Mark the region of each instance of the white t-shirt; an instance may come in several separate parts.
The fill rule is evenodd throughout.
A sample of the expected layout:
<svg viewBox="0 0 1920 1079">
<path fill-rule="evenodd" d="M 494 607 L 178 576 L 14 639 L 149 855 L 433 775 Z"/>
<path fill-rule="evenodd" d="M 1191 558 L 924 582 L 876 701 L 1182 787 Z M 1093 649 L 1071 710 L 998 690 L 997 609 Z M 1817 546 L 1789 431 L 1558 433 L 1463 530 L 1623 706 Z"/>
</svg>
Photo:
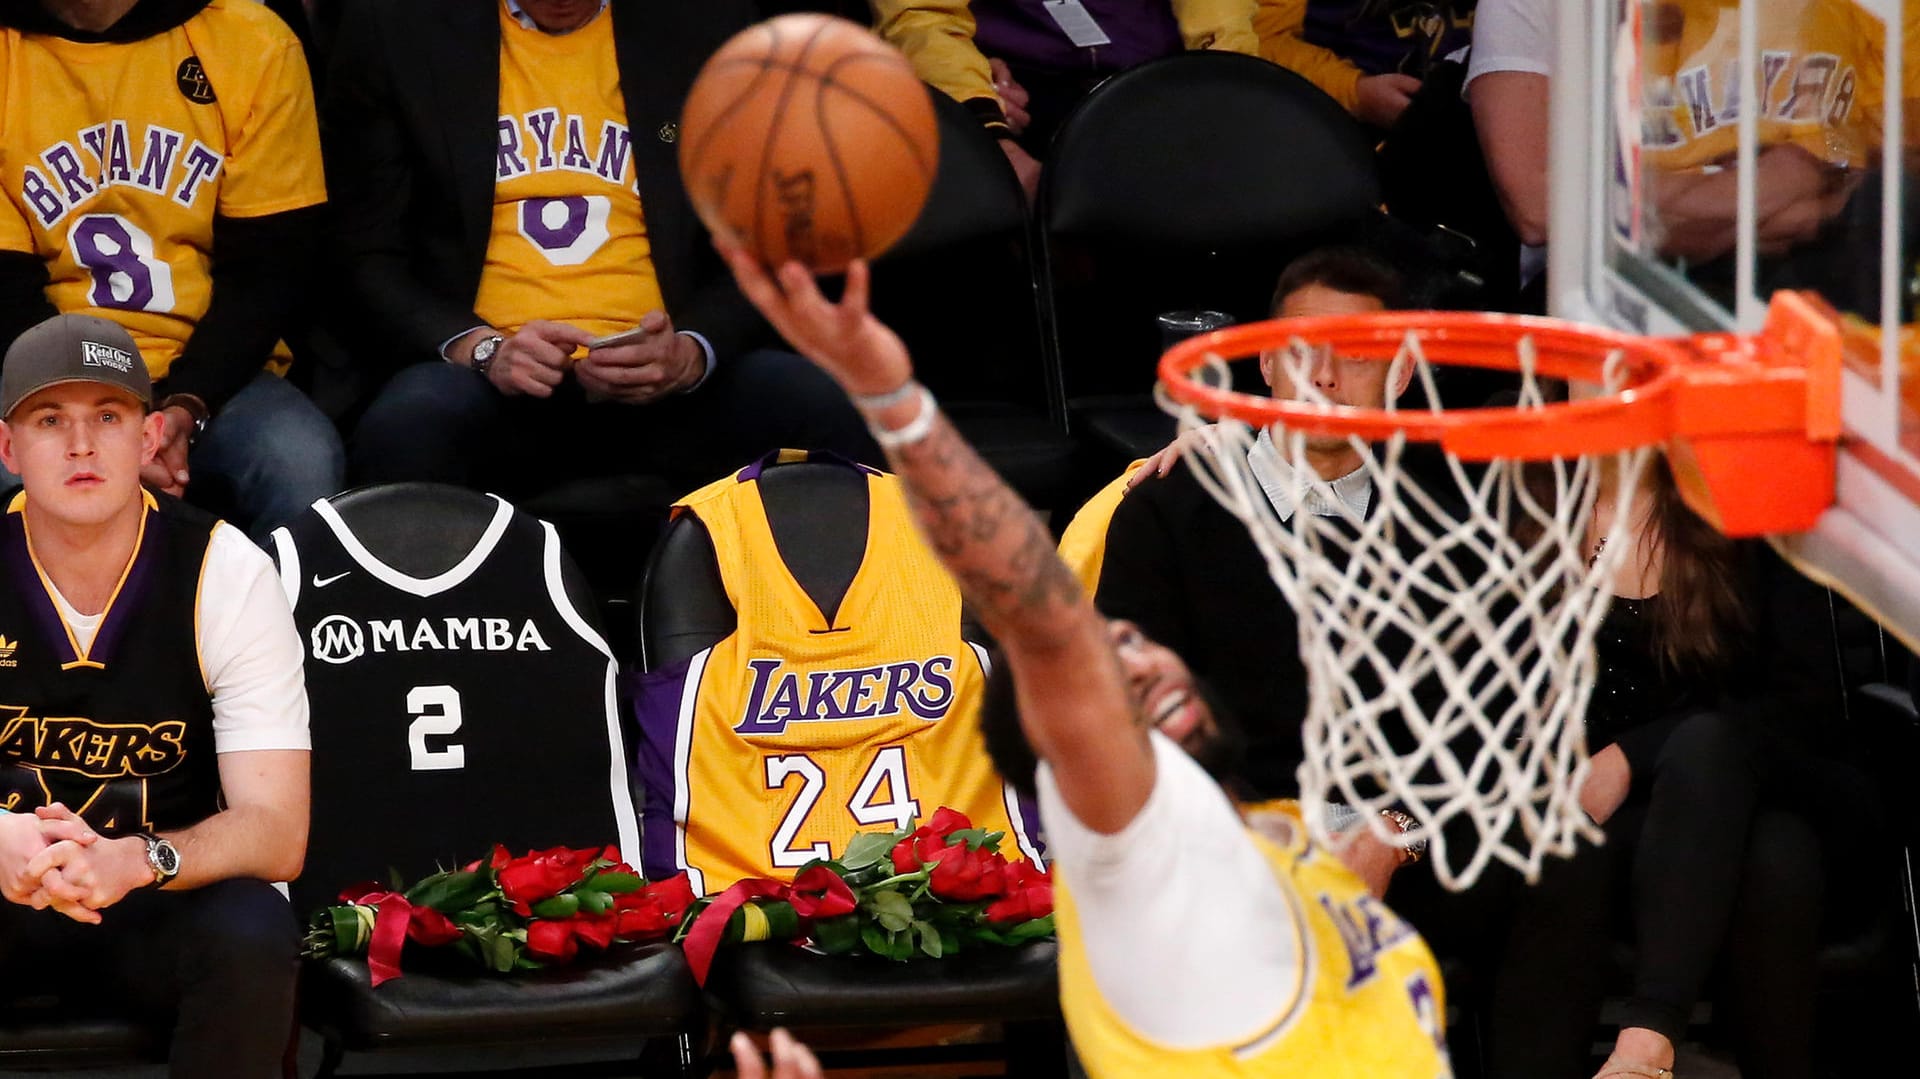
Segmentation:
<svg viewBox="0 0 1920 1079">
<path fill-rule="evenodd" d="M 310 749 L 308 701 L 304 685 L 304 654 L 293 618 L 269 557 L 236 529 L 221 522 L 211 534 L 199 595 L 198 646 L 212 703 L 216 753 Z M 104 614 L 81 615 L 49 581 L 49 593 L 83 650 L 90 647 Z"/>
<path fill-rule="evenodd" d="M 1092 975 L 1104 1001 L 1124 1023 L 1143 1037 L 1172 1047 L 1194 1049 L 1242 1043 L 1268 1029 L 1296 997 L 1306 949 L 1296 930 L 1302 919 L 1295 903 L 1245 829 L 1233 805 L 1216 783 L 1177 745 L 1156 732 L 1150 736 L 1156 763 L 1153 792 L 1136 816 L 1120 832 L 1107 836 L 1084 827 L 1068 810 L 1044 761 L 1036 772 L 1039 807 L 1047 828 L 1048 854 L 1073 898 Z"/>
<path fill-rule="evenodd" d="M 1481 75 L 1493 72 L 1514 71 L 1551 76 L 1555 50 L 1554 5 L 1547 0 L 1482 0 L 1475 9 L 1472 47 L 1466 80 L 1468 84 Z"/>
</svg>

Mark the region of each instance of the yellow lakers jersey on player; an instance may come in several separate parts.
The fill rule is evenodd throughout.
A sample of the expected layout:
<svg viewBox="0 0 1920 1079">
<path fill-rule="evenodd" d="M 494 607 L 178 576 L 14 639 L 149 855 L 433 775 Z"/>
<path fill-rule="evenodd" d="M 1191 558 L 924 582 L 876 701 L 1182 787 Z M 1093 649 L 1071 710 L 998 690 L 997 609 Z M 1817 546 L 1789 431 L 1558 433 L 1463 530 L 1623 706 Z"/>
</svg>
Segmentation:
<svg viewBox="0 0 1920 1079">
<path fill-rule="evenodd" d="M 1810 0 L 1759 4 L 1759 145 L 1792 142 L 1833 167 L 1860 168 L 1873 164 L 1884 97 L 1884 29 L 1849 0 Z M 1666 171 L 1690 170 L 1730 160 L 1736 151 L 1744 85 L 1738 77 L 1740 6 L 1713 0 L 1679 0 L 1653 8 L 1645 17 L 1642 51 L 1643 115 L 1642 145 L 1647 165 Z"/>
<path fill-rule="evenodd" d="M 1250 821 L 1267 814 L 1281 822 L 1278 828 L 1249 829 L 1249 836 L 1271 865 L 1289 899 L 1304 950 L 1290 993 L 1292 1002 L 1268 1029 L 1243 1044 L 1206 1049 L 1175 1049 L 1138 1035 L 1103 1001 L 1091 972 L 1073 902 L 1070 876 L 1056 868 L 1055 895 L 1062 1007 L 1076 1050 L 1091 1079 L 1165 1075 L 1193 1077 L 1240 1076 L 1282 1079 L 1424 1079 L 1452 1074 L 1445 1048 L 1443 987 L 1435 960 L 1418 934 L 1377 899 L 1333 855 L 1309 843 L 1295 803 L 1279 802 L 1248 808 Z"/>
<path fill-rule="evenodd" d="M 326 198 L 309 73 L 298 42 L 278 17 L 251 0 L 213 0 L 199 13 L 171 30 L 131 43 L 88 43 L 0 29 L 0 249 L 38 254 L 49 269 L 48 299 L 62 312 L 84 312 L 112 319 L 129 329 L 156 379 L 164 376 L 209 305 L 215 216 L 256 217 L 317 205 Z"/>
<path fill-rule="evenodd" d="M 501 23 L 500 88 L 492 227 L 475 312 L 492 325 L 511 334 L 532 319 L 560 320 L 598 335 L 629 329 L 663 303 L 655 275 L 631 153 L 632 144 L 616 61 L 611 9 L 602 11 L 581 29 L 557 36 L 525 27 L 497 0 Z"/>
<path fill-rule="evenodd" d="M 860 468 L 869 496 L 863 559 L 837 610 L 823 613 L 790 572 L 775 543 L 758 488 L 762 462 L 691 494 L 675 510 L 696 515 L 712 539 L 723 586 L 737 614 L 736 631 L 689 661 L 642 676 L 636 696 L 641 737 L 640 774 L 647 793 L 643 832 L 643 871 L 653 880 L 687 869 L 698 892 L 718 892 L 743 877 L 787 878 L 808 861 L 842 852 L 856 831 L 889 831 L 928 819 L 943 805 L 967 814 L 978 827 L 1007 832 L 1002 852 L 1038 856 L 1023 827 L 1030 814 L 1000 780 L 985 752 L 977 721 L 985 674 L 986 653 L 962 637 L 959 589 L 919 538 L 897 478 Z"/>
</svg>

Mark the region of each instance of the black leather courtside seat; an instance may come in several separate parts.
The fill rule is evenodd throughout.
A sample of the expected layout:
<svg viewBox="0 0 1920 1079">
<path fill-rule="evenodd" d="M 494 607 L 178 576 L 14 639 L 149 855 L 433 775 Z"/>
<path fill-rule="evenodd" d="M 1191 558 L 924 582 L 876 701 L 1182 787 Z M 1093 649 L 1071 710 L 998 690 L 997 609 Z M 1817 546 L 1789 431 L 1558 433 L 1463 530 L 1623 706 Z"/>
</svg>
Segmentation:
<svg viewBox="0 0 1920 1079">
<path fill-rule="evenodd" d="M 388 866 L 410 882 L 439 868 L 482 856 L 498 841 L 512 850 L 618 842 L 637 861 L 637 820 L 624 776 L 628 757 L 611 713 L 613 668 L 584 587 L 551 527 L 487 495 L 439 485 L 399 484 L 355 490 L 318 504 L 275 535 L 275 551 L 306 647 L 314 749 L 314 815 L 306 870 L 291 889 L 296 908 L 306 915 L 354 881 L 385 878 Z M 572 966 L 499 978 L 409 959 L 404 976 L 373 989 L 360 958 L 310 962 L 303 971 L 301 1017 L 327 1044 L 322 1074 L 331 1074 L 347 1052 L 589 1045 L 635 1059 L 650 1047 L 678 1067 L 691 1060 L 691 1033 L 705 1026 L 701 1003 L 677 946 L 624 947 Z M 491 621 L 508 628 L 488 636 Z"/>
</svg>

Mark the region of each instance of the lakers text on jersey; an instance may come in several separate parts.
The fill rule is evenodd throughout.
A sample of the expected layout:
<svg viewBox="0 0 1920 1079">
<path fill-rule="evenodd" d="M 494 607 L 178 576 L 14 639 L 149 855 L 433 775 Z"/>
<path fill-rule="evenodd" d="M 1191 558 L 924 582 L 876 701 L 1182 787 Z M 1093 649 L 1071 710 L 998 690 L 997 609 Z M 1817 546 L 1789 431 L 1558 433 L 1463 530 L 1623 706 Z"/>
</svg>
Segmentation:
<svg viewBox="0 0 1920 1079">
<path fill-rule="evenodd" d="M 1240 1044 L 1203 1049 L 1180 1049 L 1160 1044 L 1133 1031 L 1102 999 L 1087 958 L 1085 941 L 1073 905 L 1071 880 L 1062 874 L 1055 882 L 1062 1008 L 1078 1055 L 1092 1079 L 1150 1075 L 1271 1077 L 1275 1079 L 1346 1079 L 1353 1076 L 1442 1077 L 1452 1074 L 1445 1046 L 1443 982 L 1426 944 L 1331 853 L 1312 845 L 1294 802 L 1273 802 L 1248 808 L 1249 821 L 1272 817 L 1269 827 L 1250 827 L 1248 835 L 1265 856 L 1293 908 L 1284 915 L 1293 918 L 1301 950 L 1288 1005 L 1267 1028 Z"/>
<path fill-rule="evenodd" d="M 96 831 L 109 836 L 190 826 L 217 811 L 220 789 L 212 724 L 213 711 L 197 645 L 198 590 L 214 519 L 177 501 L 147 495 L 135 552 L 89 643 L 74 635 L 53 598 L 52 587 L 34 552 L 22 493 L 12 496 L 0 525 L 0 766 L 0 807 L 18 813 L 58 801 L 79 813 Z"/>
<path fill-rule="evenodd" d="M 640 770 L 645 787 L 644 867 L 651 878 L 687 869 L 697 890 L 714 893 L 745 877 L 786 877 L 811 860 L 840 852 L 856 831 L 904 828 L 946 806 L 966 813 L 979 827 L 1009 833 L 1003 850 L 1039 856 L 1025 828 L 1030 813 L 1001 782 L 986 755 L 976 722 L 987 658 L 962 636 L 958 589 L 919 539 L 897 479 L 861 468 L 868 493 L 868 520 L 847 522 L 861 537 L 865 555 L 837 610 L 825 615 L 795 578 L 774 539 L 759 490 L 760 464 L 687 496 L 675 511 L 694 514 L 712 539 L 722 582 L 738 613 L 734 632 L 688 660 L 640 677 L 635 693 L 641 735 Z"/>
</svg>

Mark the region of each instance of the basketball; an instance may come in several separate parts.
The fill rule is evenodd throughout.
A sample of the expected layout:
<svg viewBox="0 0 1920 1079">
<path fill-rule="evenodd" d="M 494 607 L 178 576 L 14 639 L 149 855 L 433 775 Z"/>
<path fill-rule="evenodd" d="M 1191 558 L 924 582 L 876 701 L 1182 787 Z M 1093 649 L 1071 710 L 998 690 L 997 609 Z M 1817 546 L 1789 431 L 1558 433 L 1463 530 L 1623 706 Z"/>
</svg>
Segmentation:
<svg viewBox="0 0 1920 1079">
<path fill-rule="evenodd" d="M 710 232 L 731 237 L 770 267 L 795 259 L 820 274 L 841 271 L 852 259 L 878 256 L 910 229 L 926 198 L 938 163 L 938 131 L 929 93 L 901 54 L 852 21 L 816 14 L 792 14 L 765 21 L 735 35 L 707 61 L 690 90 L 681 121 L 680 166 L 692 203 Z"/>
</svg>

